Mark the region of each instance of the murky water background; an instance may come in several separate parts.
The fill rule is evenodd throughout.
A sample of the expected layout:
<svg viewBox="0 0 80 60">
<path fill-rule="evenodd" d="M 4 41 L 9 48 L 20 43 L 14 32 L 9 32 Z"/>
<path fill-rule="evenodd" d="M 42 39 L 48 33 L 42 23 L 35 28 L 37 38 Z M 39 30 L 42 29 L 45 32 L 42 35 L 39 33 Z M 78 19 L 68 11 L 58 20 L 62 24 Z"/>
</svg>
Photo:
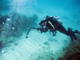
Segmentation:
<svg viewBox="0 0 80 60">
<path fill-rule="evenodd" d="M 71 41 L 69 36 L 67 36 L 59 32 L 57 32 L 56 36 L 53 37 L 49 32 L 41 34 L 41 33 L 36 30 L 32 30 L 30 33 L 29 37 L 27 38 L 25 38 L 27 32 L 30 27 L 36 27 L 40 26 L 38 25 L 41 20 L 47 15 L 52 16 L 59 16 L 61 21 L 62 21 L 64 26 L 65 26 L 66 30 L 69 26 L 70 27 L 74 30 L 76 30 L 76 29 L 80 31 L 80 1 L 78 0 L 65 0 L 67 1 L 63 0 L 1 0 L 0 3 L 0 19 L 1 17 L 0 22 L 0 41 L 2 44 L 3 45 L 2 50 L 0 54 L 0 60 L 57 60 L 58 58 L 63 56 L 65 51 L 64 47 L 65 49 L 69 44 L 70 46 Z M 4 18 L 1 18 L 2 17 Z M 79 40 L 79 37 L 78 38 Z"/>
</svg>

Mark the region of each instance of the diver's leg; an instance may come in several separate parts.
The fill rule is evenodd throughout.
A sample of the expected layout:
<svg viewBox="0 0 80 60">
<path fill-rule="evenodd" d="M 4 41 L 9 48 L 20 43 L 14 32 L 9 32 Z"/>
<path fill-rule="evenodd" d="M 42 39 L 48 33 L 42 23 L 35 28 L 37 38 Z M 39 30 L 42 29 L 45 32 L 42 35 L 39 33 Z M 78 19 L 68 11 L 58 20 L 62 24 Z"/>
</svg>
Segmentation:
<svg viewBox="0 0 80 60">
<path fill-rule="evenodd" d="M 75 30 L 74 33 L 79 33 L 80 35 L 80 32 L 77 30 Z"/>
<path fill-rule="evenodd" d="M 73 42 L 73 36 L 70 36 L 70 37 Z"/>
<path fill-rule="evenodd" d="M 61 26 L 58 26 L 57 30 L 62 33 L 63 33 L 67 35 L 69 35 L 67 30 L 65 29 L 63 25 L 59 25 Z"/>
<path fill-rule="evenodd" d="M 72 40 L 72 38 L 76 40 L 77 40 L 77 38 L 75 34 L 75 32 L 73 32 L 71 28 L 68 28 L 68 32 L 71 38 Z M 76 30 L 76 32 L 77 32 L 77 31 Z"/>
<path fill-rule="evenodd" d="M 74 33 L 73 37 L 76 41 L 77 39 L 77 38 L 75 34 Z"/>
</svg>

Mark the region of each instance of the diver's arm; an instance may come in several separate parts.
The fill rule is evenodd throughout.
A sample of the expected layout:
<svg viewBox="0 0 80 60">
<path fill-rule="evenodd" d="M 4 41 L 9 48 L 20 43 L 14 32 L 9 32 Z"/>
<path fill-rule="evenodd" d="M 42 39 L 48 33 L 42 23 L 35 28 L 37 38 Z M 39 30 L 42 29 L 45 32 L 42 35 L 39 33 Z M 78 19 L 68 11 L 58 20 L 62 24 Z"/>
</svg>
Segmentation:
<svg viewBox="0 0 80 60">
<path fill-rule="evenodd" d="M 32 29 L 36 29 L 38 31 L 44 32 L 48 31 L 47 27 L 42 27 L 34 28 L 36 27 L 32 27 L 28 30 L 27 35 L 29 35 L 29 34 Z"/>
<path fill-rule="evenodd" d="M 28 35 L 32 28 L 33 29 L 37 29 L 39 28 L 32 27 L 28 30 L 27 35 Z"/>
</svg>

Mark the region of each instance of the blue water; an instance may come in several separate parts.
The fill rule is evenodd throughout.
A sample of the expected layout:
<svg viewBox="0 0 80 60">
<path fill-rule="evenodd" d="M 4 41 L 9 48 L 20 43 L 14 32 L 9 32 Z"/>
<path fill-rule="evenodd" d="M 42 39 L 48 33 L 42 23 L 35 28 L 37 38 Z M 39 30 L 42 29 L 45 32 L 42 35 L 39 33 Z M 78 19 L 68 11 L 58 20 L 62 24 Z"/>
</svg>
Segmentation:
<svg viewBox="0 0 80 60">
<path fill-rule="evenodd" d="M 0 41 L 2 45 L 0 47 L 1 51 L 0 56 L 0 60 L 57 60 L 60 56 L 61 58 L 63 54 L 64 56 L 64 48 L 66 48 L 71 42 L 71 41 L 70 37 L 63 34 L 59 32 L 58 31 L 55 37 L 53 37 L 49 32 L 45 33 L 42 33 L 42 35 L 39 31 L 35 30 L 32 30 L 30 33 L 29 37 L 27 38 L 25 38 L 27 32 L 30 27 L 37 27 L 39 26 L 39 22 L 44 18 L 46 17 L 46 15 L 52 16 L 56 17 L 54 16 L 59 16 L 61 21 L 62 21 L 63 25 L 67 30 L 69 26 L 70 27 L 71 27 L 73 31 L 75 30 L 79 30 L 80 32 L 80 0 L 1 0 L 0 3 L 0 18 L 1 18 L 2 15 L 3 19 L 0 19 L 0 36 Z M 10 53 L 10 57 L 9 55 Z M 79 40 L 79 37 L 78 38 Z"/>
</svg>

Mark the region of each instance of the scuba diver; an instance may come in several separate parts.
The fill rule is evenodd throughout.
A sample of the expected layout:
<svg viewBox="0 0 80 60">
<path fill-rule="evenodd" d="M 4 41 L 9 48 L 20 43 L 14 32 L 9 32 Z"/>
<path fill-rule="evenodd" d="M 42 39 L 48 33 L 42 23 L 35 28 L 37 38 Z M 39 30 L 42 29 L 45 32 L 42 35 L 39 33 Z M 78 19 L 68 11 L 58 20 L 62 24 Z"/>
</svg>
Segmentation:
<svg viewBox="0 0 80 60">
<path fill-rule="evenodd" d="M 62 24 L 62 23 L 59 19 L 58 21 L 59 17 L 54 17 L 46 16 L 46 19 L 41 21 L 39 24 L 41 26 L 45 26 L 47 28 L 52 32 L 54 32 L 58 31 L 67 35 L 68 35 L 68 33 Z"/>
<path fill-rule="evenodd" d="M 76 30 L 74 31 L 73 32 L 71 28 L 68 28 L 68 31 L 66 30 L 64 26 L 63 26 L 61 21 L 59 20 L 59 16 L 55 17 L 46 16 L 46 19 L 41 21 L 39 24 L 41 26 L 37 28 L 32 27 L 28 32 L 27 35 L 28 35 L 31 29 L 37 29 L 37 30 L 42 32 L 40 33 L 47 32 L 49 29 L 51 33 L 52 31 L 54 37 L 56 35 L 56 31 L 58 31 L 68 36 L 70 36 L 71 40 L 73 41 L 74 38 L 76 41 L 77 38 L 75 34 L 75 33 L 79 33 L 80 35 L 80 32 Z"/>
</svg>

